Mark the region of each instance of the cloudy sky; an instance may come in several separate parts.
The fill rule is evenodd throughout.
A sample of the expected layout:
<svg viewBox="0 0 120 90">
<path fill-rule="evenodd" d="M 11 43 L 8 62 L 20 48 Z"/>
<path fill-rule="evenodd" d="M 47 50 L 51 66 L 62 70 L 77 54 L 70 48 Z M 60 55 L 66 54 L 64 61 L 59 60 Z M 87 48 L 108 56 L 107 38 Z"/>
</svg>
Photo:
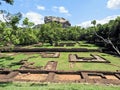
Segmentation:
<svg viewBox="0 0 120 90">
<path fill-rule="evenodd" d="M 23 14 L 23 18 L 26 17 L 28 17 L 30 20 L 31 21 L 35 23 L 35 24 L 39 24 L 44 23 L 44 16 L 54 16 L 63 17 L 70 21 L 72 25 L 78 25 L 83 26 L 85 27 L 90 26 L 90 21 L 95 20 L 97 20 L 97 23 L 99 23 L 103 24 L 107 22 L 112 19 L 114 19 L 118 16 L 120 16 L 120 0 L 14 0 L 14 5 L 5 4 L 4 1 L 1 6 L 0 4 L 0 9 L 4 9 L 14 14 L 14 13 L 21 12 Z M 0 18 L 1 20 L 1 15 Z"/>
</svg>

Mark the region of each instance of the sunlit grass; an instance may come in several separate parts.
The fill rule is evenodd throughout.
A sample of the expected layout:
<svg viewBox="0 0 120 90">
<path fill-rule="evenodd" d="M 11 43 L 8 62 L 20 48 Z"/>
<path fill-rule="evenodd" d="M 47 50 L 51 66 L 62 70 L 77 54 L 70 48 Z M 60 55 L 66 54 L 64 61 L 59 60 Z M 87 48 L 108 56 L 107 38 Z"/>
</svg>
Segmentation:
<svg viewBox="0 0 120 90">
<path fill-rule="evenodd" d="M 119 57 L 108 54 L 96 52 L 60 52 L 60 57 L 58 58 L 42 58 L 40 54 L 40 53 L 33 54 L 29 54 L 25 55 L 27 54 L 18 53 L 17 55 L 6 57 L 0 58 L 0 67 L 5 67 L 13 69 L 18 69 L 21 65 L 12 64 L 18 62 L 23 59 L 25 59 L 29 57 L 33 56 L 37 56 L 36 57 L 30 58 L 28 60 L 28 62 L 33 62 L 35 63 L 34 66 L 42 66 L 44 67 L 47 63 L 49 61 L 56 61 L 58 62 L 57 66 L 57 70 L 96 70 L 109 71 L 113 71 L 120 70 L 120 59 Z M 69 62 L 68 61 L 68 55 L 70 54 L 77 54 L 81 57 L 90 57 L 90 54 L 97 54 L 105 58 L 111 62 L 111 64 L 112 64 L 114 65 L 110 65 L 106 63 L 85 63 L 81 62 L 80 64 L 80 62 L 76 63 L 73 64 L 73 67 L 71 67 Z M 113 66 L 116 65 L 118 66 Z M 6 54 L 7 56 L 7 53 Z"/>
<path fill-rule="evenodd" d="M 41 45 L 39 46 L 40 45 L 36 46 L 26 46 L 22 48 L 81 48 L 94 49 L 99 49 L 99 47 L 93 44 L 89 44 L 84 41 L 79 41 L 80 44 L 76 43 L 75 46 L 66 46 L 62 47 L 54 46 L 55 45 L 52 46 L 48 43 L 44 43 L 42 47 Z M 61 41 L 62 43 L 73 42 L 75 41 Z"/>
<path fill-rule="evenodd" d="M 72 83 L 68 83 L 60 84 L 62 83 L 57 84 L 53 83 L 55 84 L 51 83 L 25 83 L 13 82 L 15 83 L 4 84 L 0 84 L 0 90 L 120 90 L 120 86 L 116 86 L 108 85 L 110 86 L 106 85 L 108 86 L 104 85 L 99 85 L 85 84 Z"/>
</svg>

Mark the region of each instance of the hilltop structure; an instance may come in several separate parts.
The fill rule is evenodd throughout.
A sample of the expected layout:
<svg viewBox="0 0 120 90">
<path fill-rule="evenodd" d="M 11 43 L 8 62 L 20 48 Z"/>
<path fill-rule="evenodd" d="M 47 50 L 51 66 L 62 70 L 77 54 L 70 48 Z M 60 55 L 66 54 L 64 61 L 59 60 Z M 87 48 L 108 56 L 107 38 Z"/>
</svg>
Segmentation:
<svg viewBox="0 0 120 90">
<path fill-rule="evenodd" d="M 65 28 L 71 26 L 70 22 L 64 18 L 60 17 L 49 16 L 45 16 L 44 18 L 44 22 L 47 23 L 52 22 L 56 22 L 62 24 L 63 28 Z"/>
</svg>

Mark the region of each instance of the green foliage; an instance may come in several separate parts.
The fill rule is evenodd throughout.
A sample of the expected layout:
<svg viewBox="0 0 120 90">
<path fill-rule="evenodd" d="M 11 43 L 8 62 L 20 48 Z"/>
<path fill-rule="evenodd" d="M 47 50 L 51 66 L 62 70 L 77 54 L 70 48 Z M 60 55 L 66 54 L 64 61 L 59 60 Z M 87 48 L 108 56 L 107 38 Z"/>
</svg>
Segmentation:
<svg viewBox="0 0 120 90">
<path fill-rule="evenodd" d="M 34 23 L 30 22 L 28 18 L 25 18 L 23 21 L 23 27 L 21 28 L 17 26 L 21 18 L 21 14 L 20 13 L 14 14 L 16 15 L 11 15 L 11 14 L 7 12 L 5 15 L 6 17 L 6 21 L 8 21 L 8 23 L 0 22 L 0 29 L 1 31 L 0 36 L 1 36 L 0 38 L 2 42 L 0 43 L 10 43 L 16 45 L 27 45 L 34 44 L 39 42 L 46 43 L 50 43 L 51 45 L 58 44 L 59 41 L 68 41 L 70 40 L 75 41 L 86 40 L 86 41 L 95 43 L 99 41 L 101 42 L 102 40 L 97 37 L 94 32 L 94 28 L 95 27 L 97 33 L 103 37 L 106 38 L 109 36 L 110 36 L 110 38 L 115 45 L 118 46 L 120 45 L 120 17 L 116 18 L 115 20 L 111 20 L 109 23 L 102 25 L 100 24 L 96 25 L 96 21 L 95 20 L 91 22 L 94 26 L 94 27 L 83 28 L 77 26 L 73 26 L 65 28 L 62 27 L 62 25 L 55 22 L 44 24 L 38 25 L 37 28 L 32 28 L 34 25 Z M 4 13 L 5 13 L 5 11 L 1 12 Z M 10 17 L 9 19 L 7 18 Z"/>
<path fill-rule="evenodd" d="M 37 36 L 31 28 L 21 28 L 23 29 L 19 29 L 18 34 L 18 36 L 20 43 L 18 44 L 23 45 L 28 45 L 36 43 L 38 43 L 38 39 Z"/>
<path fill-rule="evenodd" d="M 0 36 L 0 40 L 1 40 L 0 44 L 6 45 L 7 44 L 11 41 L 12 38 L 11 37 L 10 38 L 12 29 L 7 27 L 5 23 L 1 22 L 0 23 L 0 33 L 1 31 Z"/>
<path fill-rule="evenodd" d="M 61 25 L 54 22 L 50 23 L 49 23 L 41 25 L 41 28 L 39 30 L 39 37 L 40 41 L 44 43 L 45 42 L 47 42 L 51 44 L 52 46 L 54 42 L 57 43 L 60 41 L 60 38 L 62 26 Z"/>
<path fill-rule="evenodd" d="M 33 26 L 35 24 L 33 22 L 29 22 L 29 19 L 27 18 L 26 17 L 23 21 L 23 26 L 27 27 L 28 28 Z"/>
<path fill-rule="evenodd" d="M 119 48 L 120 44 L 120 17 L 118 17 L 114 20 L 110 20 L 108 23 L 101 25 L 102 24 L 97 24 L 96 26 L 96 21 L 95 20 L 91 22 L 94 26 L 95 27 L 89 27 L 85 29 L 85 30 L 88 32 L 84 34 L 85 41 L 86 40 L 89 42 L 96 43 L 94 44 L 99 43 L 103 43 L 104 47 L 108 48 L 112 48 L 112 46 L 109 41 L 108 39 L 110 39 L 114 46 L 118 48 L 120 51 L 120 46 Z M 105 41 L 104 41 L 100 38 L 96 36 L 96 32 L 97 34 L 98 35 L 104 38 Z M 106 40 L 106 44 L 105 42 Z"/>
<path fill-rule="evenodd" d="M 96 20 L 93 20 L 91 23 L 91 24 L 96 25 Z"/>
</svg>

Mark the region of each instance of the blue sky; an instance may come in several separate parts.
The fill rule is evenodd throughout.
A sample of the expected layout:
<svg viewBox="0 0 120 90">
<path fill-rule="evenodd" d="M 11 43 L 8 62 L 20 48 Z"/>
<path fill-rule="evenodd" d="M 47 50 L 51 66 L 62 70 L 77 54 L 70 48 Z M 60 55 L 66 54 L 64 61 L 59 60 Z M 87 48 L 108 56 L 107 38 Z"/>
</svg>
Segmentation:
<svg viewBox="0 0 120 90">
<path fill-rule="evenodd" d="M 95 19 L 99 23 L 103 24 L 107 22 L 111 19 L 113 19 L 120 15 L 120 0 L 14 0 L 14 5 L 5 4 L 4 1 L 1 6 L 0 4 L 0 9 L 4 9 L 12 13 L 14 13 L 21 12 L 23 15 L 23 17 L 27 17 L 36 24 L 43 23 L 44 23 L 44 19 L 43 21 L 44 16 L 54 16 L 63 17 L 70 21 L 71 24 L 74 25 L 78 25 L 85 26 L 85 27 L 90 25 L 90 21 Z"/>
</svg>

